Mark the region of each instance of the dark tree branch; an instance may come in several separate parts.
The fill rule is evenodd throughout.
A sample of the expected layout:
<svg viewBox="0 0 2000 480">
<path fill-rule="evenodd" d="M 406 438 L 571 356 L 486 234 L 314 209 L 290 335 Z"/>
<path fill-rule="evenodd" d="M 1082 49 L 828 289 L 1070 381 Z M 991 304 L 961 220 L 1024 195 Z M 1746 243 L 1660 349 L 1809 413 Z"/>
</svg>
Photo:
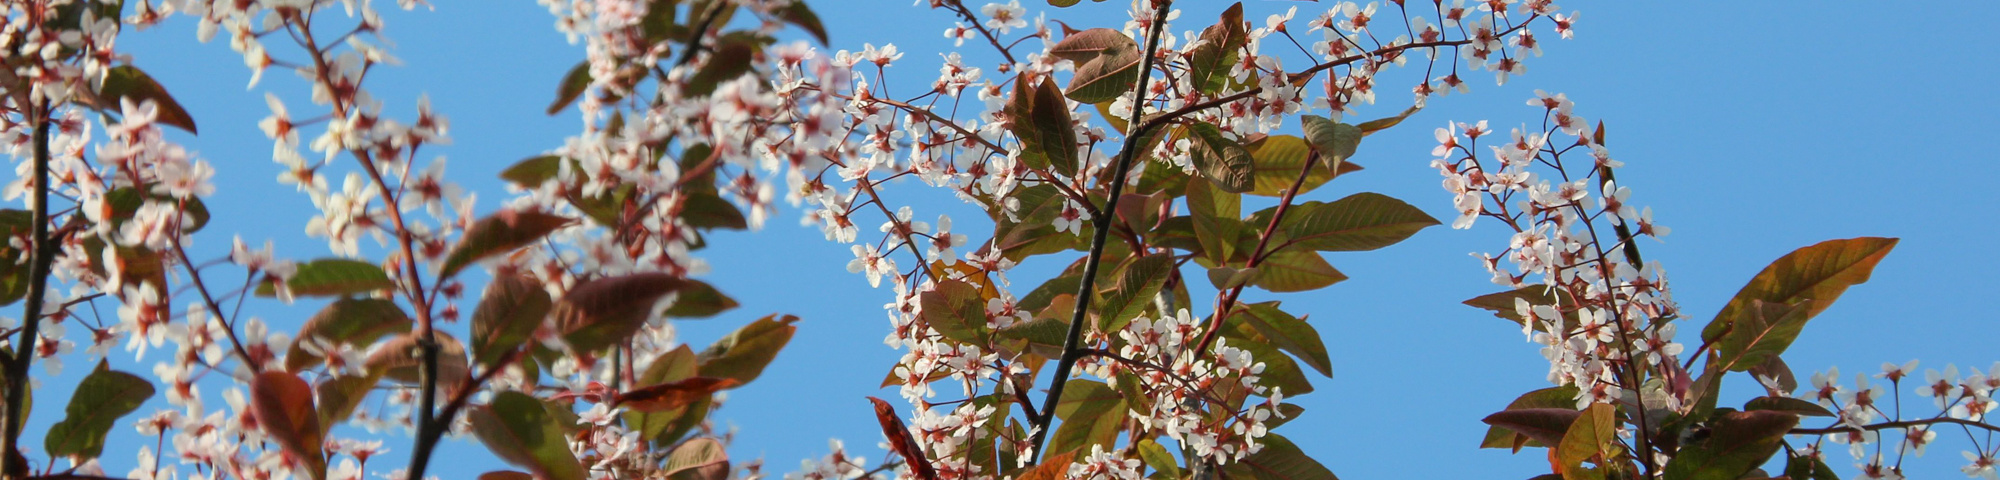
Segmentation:
<svg viewBox="0 0 2000 480">
<path fill-rule="evenodd" d="M 1134 89 L 1134 107 L 1123 147 L 1118 157 L 1111 177 L 1106 205 L 1092 218 L 1095 229 L 1082 274 L 1074 313 L 1069 326 L 1062 354 L 1050 383 L 1049 392 L 1042 405 L 1043 411 L 1033 419 L 1034 427 L 1030 442 L 1033 449 L 1030 464 L 1038 463 L 1043 450 L 1042 446 L 1075 363 L 1085 355 L 1081 340 L 1104 250 L 1120 197 L 1141 139 L 1149 126 L 1141 121 L 1144 111 L 1142 99 L 1149 89 L 1157 51 L 1171 0 L 1155 1 L 1154 17 L 1140 69 L 1141 77 Z"/>
</svg>

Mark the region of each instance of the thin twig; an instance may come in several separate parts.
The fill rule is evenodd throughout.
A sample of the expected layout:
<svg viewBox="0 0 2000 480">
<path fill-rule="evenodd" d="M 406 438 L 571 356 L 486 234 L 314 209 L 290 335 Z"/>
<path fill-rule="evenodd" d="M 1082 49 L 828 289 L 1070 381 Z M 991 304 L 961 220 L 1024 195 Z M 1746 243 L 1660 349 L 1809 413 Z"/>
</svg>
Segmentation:
<svg viewBox="0 0 2000 480">
<path fill-rule="evenodd" d="M 33 156 L 35 180 L 32 231 L 34 249 L 31 266 L 31 277 L 19 340 L 13 344 L 14 358 L 7 364 L 6 411 L 0 437 L 0 475 L 11 477 L 25 477 L 28 468 L 19 450 L 18 440 L 25 423 L 29 371 L 39 334 L 39 328 L 53 256 L 57 251 L 49 236 L 49 217 L 48 204 L 50 173 L 50 109 L 40 104 L 30 107 L 34 123 Z"/>
</svg>

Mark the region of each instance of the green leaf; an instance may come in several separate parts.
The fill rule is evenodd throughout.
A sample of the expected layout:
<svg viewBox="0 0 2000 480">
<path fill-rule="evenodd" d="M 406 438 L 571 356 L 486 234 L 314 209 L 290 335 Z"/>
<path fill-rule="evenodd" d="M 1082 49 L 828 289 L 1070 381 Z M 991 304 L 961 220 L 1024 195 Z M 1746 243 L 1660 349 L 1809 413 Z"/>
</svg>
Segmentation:
<svg viewBox="0 0 2000 480">
<path fill-rule="evenodd" d="M 1302 318 L 1297 318 L 1279 309 L 1277 301 L 1245 305 L 1239 314 L 1245 323 L 1278 348 L 1293 355 L 1325 376 L 1331 377 L 1330 357 L 1318 331 Z"/>
<path fill-rule="evenodd" d="M 182 214 L 183 230 L 190 233 L 197 231 L 206 225 L 210 219 L 210 214 L 199 197 L 190 197 L 186 199 L 184 207 L 179 207 L 183 201 L 165 194 L 158 194 L 141 191 L 136 187 L 119 187 L 106 192 L 103 199 L 112 211 L 108 220 L 114 225 L 122 225 L 135 216 L 138 210 L 148 202 L 155 202 L 178 208 Z"/>
<path fill-rule="evenodd" d="M 680 291 L 675 300 L 664 313 L 665 316 L 677 318 L 708 318 L 739 306 L 737 301 L 721 292 L 708 283 L 690 279 L 685 287 Z"/>
<path fill-rule="evenodd" d="M 1505 410 L 1515 410 L 1541 408 L 1574 409 L 1578 390 L 1576 386 L 1563 386 L 1535 390 L 1522 395 L 1508 405 Z M 1495 425 L 1490 428 L 1479 448 L 1508 448 L 1516 451 L 1530 439 L 1526 436 L 1501 426 Z"/>
<path fill-rule="evenodd" d="M 946 338 L 969 345 L 986 345 L 991 332 L 987 328 L 987 318 L 985 306 L 979 287 L 962 281 L 946 279 L 938 283 L 934 290 L 920 293 L 919 303 L 922 307 L 920 318 Z"/>
<path fill-rule="evenodd" d="M 642 372 L 636 383 L 642 385 L 653 385 L 677 382 L 696 376 L 698 368 L 698 361 L 694 353 L 687 345 L 681 345 L 653 360 Z M 643 438 L 671 443 L 679 438 L 661 439 L 662 434 L 675 429 L 685 431 L 687 426 L 676 428 L 680 419 L 696 408 L 706 409 L 706 402 L 697 402 L 697 405 L 661 412 L 626 411 L 624 415 L 626 427 L 641 434 Z"/>
<path fill-rule="evenodd" d="M 1435 219 L 1403 201 L 1379 194 L 1365 192 L 1352 195 L 1332 203 L 1309 202 L 1293 206 L 1292 210 L 1283 220 L 1281 226 L 1290 239 L 1290 247 L 1322 251 L 1362 251 L 1378 249 L 1402 241 L 1422 229 L 1440 223 Z"/>
<path fill-rule="evenodd" d="M 1143 462 L 1149 467 L 1161 473 L 1167 478 L 1177 479 L 1182 477 L 1181 470 L 1175 457 L 1163 446 L 1152 439 L 1142 439 L 1135 446 Z"/>
<path fill-rule="evenodd" d="M 589 61 L 581 61 L 567 73 L 559 84 L 555 101 L 547 108 L 546 113 L 552 116 L 558 114 L 579 98 L 593 82 Z"/>
<path fill-rule="evenodd" d="M 1601 454 L 1617 439 L 1615 435 L 1618 424 L 1613 407 L 1608 404 L 1594 403 L 1584 411 L 1568 428 L 1556 450 L 1556 458 L 1563 465 L 1564 471 L 1581 470 L 1581 463 Z"/>
<path fill-rule="evenodd" d="M 473 359 L 481 366 L 492 368 L 510 351 L 515 350 L 532 337 L 534 331 L 544 323 L 553 306 L 552 299 L 539 281 L 530 276 L 516 274 L 498 276 L 488 284 L 472 316 L 471 336 Z"/>
<path fill-rule="evenodd" d="M 155 393 L 154 387 L 142 377 L 128 373 L 110 370 L 106 362 L 101 359 L 99 364 L 78 386 L 70 398 L 65 418 L 51 427 L 45 436 L 44 448 L 51 456 L 70 456 L 83 459 L 97 458 L 102 451 L 106 435 L 119 418 L 135 410 Z"/>
<path fill-rule="evenodd" d="M 1036 185 L 1016 190 L 1015 198 L 1019 201 L 1018 223 L 1004 214 L 996 215 L 995 243 L 1006 258 L 1017 262 L 1029 256 L 1065 251 L 1077 243 L 1078 236 L 1056 231 L 1051 222 L 1060 215 L 1069 199 L 1050 185 Z M 1085 225 L 1086 234 L 1092 227 L 1087 221 Z"/>
<path fill-rule="evenodd" d="M 1745 315 L 1738 318 L 1731 329 L 1724 335 L 1717 348 L 1724 369 L 1730 371 L 1747 371 L 1782 353 L 1796 338 L 1802 330 L 1807 320 L 1807 313 L 1804 302 L 1790 305 L 1774 303 L 1752 299 Z"/>
<path fill-rule="evenodd" d="M 730 467 L 729 459 L 721 443 L 709 438 L 697 438 L 684 443 L 668 453 L 662 474 L 673 479 L 685 478 L 718 479 L 726 477 Z"/>
<path fill-rule="evenodd" d="M 501 178 L 523 189 L 537 189 L 547 181 L 558 177 L 563 163 L 568 160 L 556 155 L 543 155 L 525 159 L 506 169 L 500 174 Z"/>
<path fill-rule="evenodd" d="M 631 337 L 648 321 L 661 297 L 685 288 L 689 281 L 666 273 L 648 272 L 590 280 L 575 286 L 554 305 L 554 312 L 556 324 L 565 341 L 577 352 L 594 352 L 611 346 Z"/>
<path fill-rule="evenodd" d="M 1217 188 L 1232 193 L 1250 192 L 1254 186 L 1253 158 L 1249 151 L 1238 142 L 1225 137 L 1216 125 L 1205 123 L 1195 123 L 1187 127 L 1190 133 L 1191 147 L 1191 161 L 1197 172 L 1214 183 Z"/>
<path fill-rule="evenodd" d="M 1049 54 L 1062 59 L 1071 60 L 1075 65 L 1073 77 L 1066 90 L 1069 98 L 1082 103 L 1096 103 L 1110 101 L 1129 91 L 1138 74 L 1138 69 L 1143 56 L 1136 41 L 1119 31 L 1107 28 L 1094 28 L 1067 35 L 1049 50 Z"/>
<path fill-rule="evenodd" d="M 198 133 L 193 118 L 167 91 L 162 85 L 143 71 L 133 65 L 121 65 L 109 69 L 100 89 L 94 94 L 78 97 L 76 101 L 108 115 L 124 115 L 121 99 L 130 101 L 136 105 L 148 100 L 154 101 L 158 108 L 156 119 L 158 123 L 177 127 L 192 133 Z"/>
<path fill-rule="evenodd" d="M 395 284 L 380 266 L 364 261 L 335 258 L 321 258 L 299 265 L 296 272 L 285 284 L 294 296 L 336 296 L 364 294 L 394 288 Z M 275 279 L 267 274 L 255 292 L 259 296 L 270 297 L 276 295 Z"/>
<path fill-rule="evenodd" d="M 734 379 L 746 384 L 755 380 L 792 337 L 797 327 L 792 324 L 798 321 L 798 317 L 787 315 L 779 317 L 774 315 L 762 318 L 717 341 L 699 355 L 699 372 L 705 376 Z"/>
<path fill-rule="evenodd" d="M 1793 457 L 1788 460 L 1784 473 L 1786 477 L 1792 480 L 1840 480 L 1839 476 L 1827 465 L 1822 460 L 1811 457 Z"/>
<path fill-rule="evenodd" d="M 707 60 L 699 66 L 684 86 L 684 94 L 689 97 L 702 97 L 711 94 L 723 82 L 731 81 L 750 72 L 753 59 L 757 54 L 758 47 L 756 39 L 748 36 L 734 35 L 724 35 L 717 38 Z"/>
<path fill-rule="evenodd" d="M 1335 122 L 1325 118 L 1311 115 L 1301 116 L 1306 141 L 1329 165 L 1338 165 L 1343 163 L 1355 153 L 1364 134 L 1363 129 L 1347 124 Z"/>
<path fill-rule="evenodd" d="M 1245 227 L 1241 219 L 1241 196 L 1211 186 L 1213 182 L 1201 181 L 1190 181 L 1187 188 L 1186 201 L 1192 217 L 1194 238 L 1201 247 L 1204 258 L 1215 264 L 1222 264 L 1235 256 L 1235 246 Z"/>
<path fill-rule="evenodd" d="M 1113 446 L 1126 416 L 1123 395 L 1103 383 L 1089 380 L 1073 379 L 1066 384 L 1063 397 L 1055 409 L 1056 417 L 1062 420 L 1050 440 L 1046 455 L 1081 452 L 1088 453 L 1091 445 Z"/>
<path fill-rule="evenodd" d="M 1418 105 L 1413 105 L 1397 115 L 1368 121 L 1364 122 L 1357 126 L 1363 135 L 1367 135 L 1396 126 L 1413 114 L 1421 110 L 1422 107 Z"/>
<path fill-rule="evenodd" d="M 438 274 L 438 278 L 449 278 L 466 266 L 481 259 L 497 255 L 503 255 L 541 240 L 553 231 L 574 224 L 574 219 L 533 210 L 517 210 L 508 208 L 480 219 L 471 225 L 443 261 Z"/>
<path fill-rule="evenodd" d="M 1790 413 L 1770 411 L 1732 412 L 1720 413 L 1710 422 L 1711 434 L 1705 440 L 1682 446 L 1678 453 L 1664 468 L 1665 480 L 1734 480 L 1763 464 L 1778 450 L 1786 432 L 1798 424 L 1799 416 Z"/>
<path fill-rule="evenodd" d="M 372 371 L 363 375 L 351 375 L 328 378 L 322 381 L 314 388 L 317 417 L 320 424 L 330 426 L 346 422 L 384 375 L 378 371 Z"/>
<path fill-rule="evenodd" d="M 1819 404 L 1799 398 L 1785 397 L 1765 396 L 1749 400 L 1744 406 L 1744 411 L 1774 411 L 1806 416 L 1835 417 L 1835 414 Z"/>
<path fill-rule="evenodd" d="M 1262 437 L 1263 449 L 1240 461 L 1222 467 L 1228 478 L 1259 480 L 1338 480 L 1336 476 L 1323 465 L 1306 454 L 1297 446 L 1281 435 L 1273 433 Z"/>
<path fill-rule="evenodd" d="M 562 431 L 564 426 L 559 424 L 535 397 L 516 391 L 504 391 L 497 394 L 489 405 L 474 407 L 468 413 L 475 435 L 493 452 L 508 463 L 528 469 L 540 480 L 581 480 L 586 478 L 586 471 L 569 449 Z"/>
<path fill-rule="evenodd" d="M 1204 29 L 1200 37 L 1200 43 L 1188 56 L 1189 73 L 1188 81 L 1202 93 L 1212 95 L 1220 93 L 1229 80 L 1228 73 L 1239 58 L 1239 51 L 1248 41 L 1241 5 L 1239 1 L 1224 11 L 1218 22 Z"/>
<path fill-rule="evenodd" d="M 720 228 L 734 230 L 744 230 L 748 228 L 748 220 L 738 207 L 714 193 L 695 193 L 685 195 L 680 217 L 690 227 L 709 229 Z"/>
<path fill-rule="evenodd" d="M 1207 275 L 1212 285 L 1219 290 L 1226 290 L 1245 285 L 1259 278 L 1260 270 L 1256 268 L 1248 268 L 1240 269 L 1224 265 L 1208 269 Z"/>
<path fill-rule="evenodd" d="M 1058 173 L 1069 176 L 1076 176 L 1078 168 L 1077 148 L 1078 142 L 1066 100 L 1052 79 L 1040 78 L 1032 87 L 1028 85 L 1032 77 L 1022 76 L 1015 80 L 1015 90 L 1004 111 L 1009 117 L 1010 129 L 1022 143 L 1021 160 L 1032 168 L 1052 168 Z"/>
<path fill-rule="evenodd" d="M 1303 138 L 1289 135 L 1270 136 L 1250 146 L 1253 159 L 1253 189 L 1247 193 L 1260 196 L 1279 197 L 1292 185 L 1310 157 L 1310 146 Z M 1337 174 L 1333 170 L 1316 166 L 1307 175 L 1306 179 L 1300 186 L 1298 194 L 1309 192 L 1335 178 Z M 1343 162 L 1338 165 L 1342 175 L 1363 169 L 1357 164 Z"/>
<path fill-rule="evenodd" d="M 1118 269 L 1119 277 L 1110 290 L 1103 293 L 1103 301 L 1100 305 L 1098 326 L 1100 332 L 1118 332 L 1152 305 L 1154 296 L 1158 293 L 1173 271 L 1174 259 L 1171 255 L 1148 255 L 1130 258 Z"/>
<path fill-rule="evenodd" d="M 1831 305 L 1850 286 L 1866 282 L 1875 266 L 1899 241 L 1893 238 L 1863 237 L 1852 239 L 1832 240 L 1796 250 L 1776 260 L 1751 279 L 1702 331 L 1702 339 L 1708 342 L 1719 341 L 1735 322 L 1749 315 L 1753 300 L 1782 304 L 1801 304 L 1808 320 Z"/>
<path fill-rule="evenodd" d="M 380 338 L 410 331 L 414 322 L 393 300 L 345 297 L 335 300 L 306 321 L 300 328 L 286 355 L 285 369 L 296 374 L 307 367 L 320 364 L 324 357 L 305 349 L 303 346 L 317 338 L 335 344 L 351 345 L 364 352 Z"/>
<path fill-rule="evenodd" d="M 1326 287 L 1349 278 L 1333 267 L 1317 252 L 1298 250 L 1284 250 L 1270 255 L 1259 267 L 1260 273 L 1250 284 L 1272 292 L 1299 292 L 1315 290 Z"/>
<path fill-rule="evenodd" d="M 282 448 L 288 457 L 304 464 L 303 468 L 311 478 L 317 480 L 325 478 L 326 463 L 322 440 L 324 431 L 318 421 L 319 415 L 315 409 L 312 389 L 305 381 L 290 373 L 268 369 L 257 375 L 251 383 L 251 408 L 265 434 Z"/>
<path fill-rule="evenodd" d="M 1061 295 L 1074 295 L 1080 287 L 1081 273 L 1070 273 L 1050 279 L 1023 296 L 1017 301 L 1016 305 L 1020 310 L 1036 311 L 1048 306 L 1055 297 Z"/>
</svg>

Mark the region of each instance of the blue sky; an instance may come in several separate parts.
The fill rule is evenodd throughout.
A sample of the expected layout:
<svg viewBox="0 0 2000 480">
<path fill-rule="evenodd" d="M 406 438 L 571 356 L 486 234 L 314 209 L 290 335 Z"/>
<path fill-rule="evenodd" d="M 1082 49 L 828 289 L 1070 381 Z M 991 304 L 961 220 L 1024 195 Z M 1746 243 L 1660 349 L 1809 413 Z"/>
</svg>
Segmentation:
<svg viewBox="0 0 2000 480">
<path fill-rule="evenodd" d="M 1399 128 L 1370 137 L 1354 160 L 1369 169 L 1313 193 L 1322 201 L 1364 190 L 1400 197 L 1442 219 L 1453 215 L 1428 161 L 1432 129 L 1451 121 L 1492 120 L 1497 128 L 1539 121 L 1540 110 L 1523 104 L 1536 89 L 1568 93 L 1585 117 L 1607 121 L 1612 152 L 1628 166 L 1617 175 L 1673 234 L 1642 245 L 1647 258 L 1663 262 L 1692 325 L 1681 328 L 1684 343 L 1752 274 L 1790 250 L 1827 239 L 1873 235 L 1903 238 L 1870 280 L 1816 319 L 1785 357 L 1801 376 L 1833 366 L 1873 373 L 1881 362 L 1923 359 L 1924 368 L 1990 366 L 2000 334 L 1981 301 L 2000 288 L 1992 180 L 2000 176 L 1990 145 L 2000 100 L 1986 84 L 1997 72 L 1986 36 L 2000 3 L 1942 0 L 1892 8 L 1829 7 L 1785 2 L 1714 2 L 1650 8 L 1652 2 L 1565 3 L 1583 12 L 1574 41 L 1544 35 L 1545 54 L 1503 88 L 1476 74 L 1472 95 L 1441 98 Z M 1485 417 L 1524 391 L 1544 387 L 1547 364 L 1511 325 L 1458 302 L 1497 289 L 1467 253 L 1501 251 L 1507 235 L 1489 223 L 1465 232 L 1435 227 L 1387 250 L 1329 257 L 1351 280 L 1317 293 L 1245 297 L 1284 300 L 1291 311 L 1310 314 L 1332 353 L 1334 379 L 1314 378 L 1318 391 L 1295 399 L 1307 414 L 1280 430 L 1344 478 L 1439 477 L 1524 478 L 1547 470 L 1539 454 L 1476 449 Z M 740 459 L 762 457 L 773 474 L 825 453 L 827 438 L 841 438 L 874 461 L 879 430 L 862 397 L 895 393 L 873 388 L 900 353 L 882 345 L 890 293 L 844 271 L 851 255 L 786 210 L 759 233 L 718 235 L 705 255 L 716 268 L 708 278 L 745 306 L 715 319 L 683 322 L 682 338 L 699 346 L 761 315 L 780 311 L 804 318 L 794 342 L 756 383 L 733 392 L 719 418 L 739 428 L 732 453 Z M 432 151 L 450 158 L 450 177 L 479 194 L 483 212 L 506 198 L 495 173 L 514 162 L 559 145 L 577 126 L 573 110 L 555 118 L 543 114 L 560 76 L 584 54 L 552 29 L 546 10 L 530 2 L 437 1 L 435 11 L 384 11 L 401 67 L 375 70 L 368 82 L 394 115 L 411 117 L 420 92 L 451 120 L 454 145 Z M 216 221 L 196 238 L 203 250 L 219 257 L 233 232 L 250 241 L 277 240 L 279 255 L 302 259 L 327 256 L 323 241 L 304 236 L 310 201 L 273 181 L 279 171 L 255 122 L 267 115 L 262 91 L 275 91 L 298 109 L 307 103 L 302 81 L 275 69 L 251 92 L 241 60 L 223 44 L 196 44 L 191 21 L 180 19 L 149 31 L 128 33 L 119 44 L 189 108 L 204 134 L 179 139 L 217 166 Z M 815 1 L 838 50 L 893 42 L 908 54 L 898 66 L 906 85 L 929 83 L 952 18 L 902 1 Z M 72 359 L 63 377 L 45 380 L 28 438 L 35 444 L 88 364 Z M 499 466 L 471 440 L 446 444 L 437 474 L 462 479 Z M 1907 468 L 1924 478 L 1954 478 L 1963 438 L 1953 437 Z M 1122 24 L 1126 1 L 1052 11 L 1079 28 Z M 1407 105 L 1402 91 L 1420 71 L 1385 73 L 1387 92 L 1362 117 L 1389 116 Z M 885 195 L 940 212 L 969 212 L 914 185 L 898 185 Z M 140 442 L 122 422 L 106 458 L 109 471 L 123 473 Z M 1187 1 L 1178 32 L 1206 26 L 1226 3 Z M 296 325 L 314 311 L 307 303 L 288 308 L 270 302 L 252 309 L 278 325 Z M 1250 1 L 1246 17 L 1257 20 L 1296 4 L 1302 22 L 1325 3 Z M 1017 288 L 1032 288 L 1048 266 L 1031 264 L 1016 277 Z M 1751 384 L 1730 384 L 1725 404 L 1748 398 Z M 397 466 L 410 449 L 404 439 L 388 442 Z M 1031 14 L 1049 9 L 1029 0 Z"/>
</svg>

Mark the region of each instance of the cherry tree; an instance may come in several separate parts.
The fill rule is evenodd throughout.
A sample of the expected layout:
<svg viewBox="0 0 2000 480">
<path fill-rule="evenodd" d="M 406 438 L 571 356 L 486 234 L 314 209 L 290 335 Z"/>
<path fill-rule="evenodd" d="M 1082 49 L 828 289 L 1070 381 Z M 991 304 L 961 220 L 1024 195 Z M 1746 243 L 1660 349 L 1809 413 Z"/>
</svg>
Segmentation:
<svg viewBox="0 0 2000 480">
<path fill-rule="evenodd" d="M 487 214 L 430 153 L 451 143 L 449 117 L 416 98 L 414 118 L 394 119 L 368 87 L 371 72 L 395 64 L 375 4 L 350 0 L 20 0 L 9 2 L 0 126 L 18 170 L 5 195 L 28 208 L 2 211 L 0 301 L 24 304 L 24 320 L 8 327 L 0 474 L 12 478 L 426 478 L 442 438 L 469 435 L 513 467 L 480 478 L 754 478 L 776 474 L 729 457 L 732 435 L 709 420 L 731 390 L 756 380 L 793 336 L 798 317 L 774 313 L 697 350 L 675 335 L 675 319 L 710 317 L 740 305 L 701 277 L 712 268 L 699 254 L 717 230 L 757 230 L 787 203 L 854 256 L 833 260 L 885 295 L 889 346 L 904 352 L 883 381 L 898 401 L 869 398 L 892 460 L 870 464 L 840 444 L 785 478 L 1334 478 L 1332 471 L 1278 431 L 1306 413 L 1288 400 L 1313 392 L 1312 373 L 1331 376 L 1331 353 L 1305 312 L 1243 298 L 1244 291 L 1314 292 L 1347 280 L 1325 253 L 1379 250 L 1443 222 L 1379 192 L 1328 196 L 1335 179 L 1362 173 L 1357 146 L 1434 102 L 1526 74 L 1546 38 L 1571 39 L 1578 14 L 1541 0 L 1339 2 L 1249 19 L 1240 4 L 1135 0 L 1122 18 L 1057 18 L 1077 2 L 916 2 L 960 19 L 938 29 L 955 43 L 929 84 L 886 81 L 907 54 L 893 45 L 834 48 L 812 6 L 792 0 L 543 0 L 557 28 L 587 53 L 560 81 L 550 115 L 578 114 L 578 132 L 502 172 L 510 188 Z M 1431 153 L 1461 229 L 1486 221 L 1512 231 L 1506 247 L 1477 259 L 1502 291 L 1465 302 L 1514 322 L 1549 362 L 1549 387 L 1526 393 L 1490 417 L 1482 448 L 1546 448 L 1552 478 L 1835 478 L 1827 442 L 1846 446 L 1863 478 L 1901 478 L 1901 459 L 1958 430 L 1970 441 L 1964 475 L 1995 477 L 1992 412 L 2000 371 L 1927 371 L 1919 384 L 1913 362 L 1843 385 L 1838 370 L 1813 374 L 1805 391 L 1781 356 L 1805 325 L 1886 258 L 1895 238 L 1834 239 L 1789 253 L 1756 275 L 1687 345 L 1679 343 L 1682 317 L 1662 265 L 1643 261 L 1639 239 L 1669 233 L 1619 180 L 1603 122 L 1589 122 L 1566 95 L 1536 92 L 1543 126 L 1500 135 L 1483 120 L 1440 127 Z M 266 95 L 274 169 L 319 211 L 293 223 L 328 246 L 321 258 L 287 260 L 238 237 L 224 258 L 192 257 L 186 245 L 208 222 L 213 166 L 166 139 L 165 127 L 197 132 L 185 108 L 116 46 L 124 28 L 171 28 L 189 22 L 203 42 L 224 33 L 258 84 L 268 69 L 290 70 L 311 87 L 309 99 Z M 99 359 L 35 454 L 20 443 L 37 362 L 51 372 L 77 357 Z M 103 471 L 105 438 L 121 423 L 158 440 L 128 473 Z M 943 190 L 984 215 L 950 217 L 930 205 L 897 202 L 899 190 Z M 1739 409 L 1717 405 L 1723 377 L 1747 371 L 1765 391 Z M 340 426 L 403 434 L 410 462 L 384 466 L 386 444 Z M 242 310 L 264 302 L 305 319 L 293 334 Z M 147 376 L 113 369 L 105 359 L 118 347 L 142 360 L 164 356 Z M 1066 266 L 1051 278 L 1027 278 L 1014 267 L 1039 256 Z M 1936 405 L 1935 415 L 1905 415 L 1899 398 L 1906 388 Z M 116 305 L 116 322 L 87 313 L 99 302 Z M 283 308 L 304 297 L 325 303 L 314 312 Z M 125 418 L 157 395 L 169 407 Z M 1362 120 L 1379 102 L 1400 113 Z"/>
</svg>

